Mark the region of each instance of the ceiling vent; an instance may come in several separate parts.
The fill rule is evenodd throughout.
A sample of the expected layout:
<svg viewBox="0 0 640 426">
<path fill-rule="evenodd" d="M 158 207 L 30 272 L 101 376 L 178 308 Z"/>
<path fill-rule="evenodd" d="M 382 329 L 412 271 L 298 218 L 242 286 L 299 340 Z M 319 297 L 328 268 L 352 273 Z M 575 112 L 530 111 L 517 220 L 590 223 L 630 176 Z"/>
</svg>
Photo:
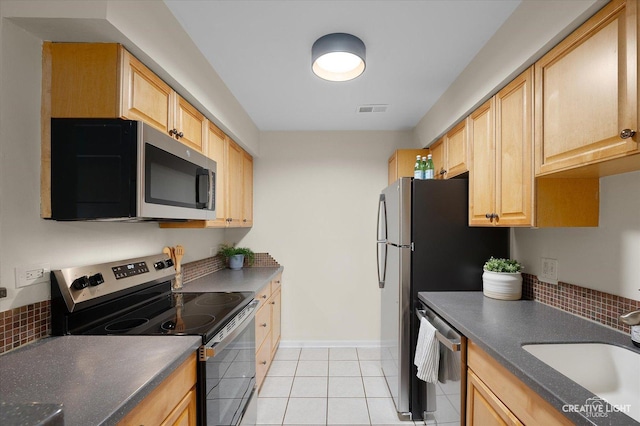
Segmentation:
<svg viewBox="0 0 640 426">
<path fill-rule="evenodd" d="M 376 104 L 374 105 L 362 105 L 358 107 L 357 112 L 360 113 L 383 113 L 387 111 L 389 105 L 385 104 Z"/>
</svg>

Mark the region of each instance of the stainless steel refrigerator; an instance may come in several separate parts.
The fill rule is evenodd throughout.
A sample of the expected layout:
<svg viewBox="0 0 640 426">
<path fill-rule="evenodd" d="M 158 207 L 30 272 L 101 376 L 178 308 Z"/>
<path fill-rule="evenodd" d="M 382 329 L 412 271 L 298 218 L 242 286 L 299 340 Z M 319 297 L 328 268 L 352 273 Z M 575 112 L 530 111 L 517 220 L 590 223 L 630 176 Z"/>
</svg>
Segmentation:
<svg viewBox="0 0 640 426">
<path fill-rule="evenodd" d="M 424 291 L 482 291 L 482 266 L 489 257 L 509 257 L 509 228 L 481 227 L 468 227 L 468 179 L 436 180 L 416 180 L 403 177 L 382 191 L 379 201 L 377 239 L 379 286 L 381 290 L 381 332 L 382 370 L 394 400 L 399 419 L 422 419 L 425 408 L 425 388 L 416 376 L 416 368 L 413 364 L 419 323 L 413 312 L 417 304 L 417 293 Z"/>
</svg>

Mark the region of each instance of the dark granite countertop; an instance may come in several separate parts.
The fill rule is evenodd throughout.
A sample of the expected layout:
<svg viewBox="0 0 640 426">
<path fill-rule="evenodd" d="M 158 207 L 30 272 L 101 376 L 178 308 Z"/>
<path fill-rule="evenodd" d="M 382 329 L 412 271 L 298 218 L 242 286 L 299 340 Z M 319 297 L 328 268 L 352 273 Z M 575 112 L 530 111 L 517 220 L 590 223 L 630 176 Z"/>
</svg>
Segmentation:
<svg viewBox="0 0 640 426">
<path fill-rule="evenodd" d="M 14 404 L 24 404 L 20 408 L 25 416 L 17 424 L 26 425 L 27 413 L 33 414 L 26 403 L 35 402 L 46 404 L 62 404 L 64 424 L 68 426 L 105 425 L 114 425 L 141 401 L 197 349 L 201 343 L 200 336 L 60 336 L 43 339 L 0 356 L 0 402 Z"/>
<path fill-rule="evenodd" d="M 475 343 L 561 412 L 563 405 L 568 404 L 582 406 L 588 398 L 595 397 L 592 393 L 547 365 L 523 349 L 521 345 L 533 343 L 601 342 L 620 346 L 640 353 L 640 349 L 633 346 L 629 336 L 599 324 L 570 314 L 535 301 L 503 301 L 484 297 L 482 292 L 421 292 L 418 297 L 428 306 L 469 339 Z M 572 412 L 564 414 L 576 424 L 596 425 L 636 425 L 640 424 L 627 415 L 617 412 L 608 412 L 606 417 L 596 418 L 586 417 L 579 413 Z"/>
<path fill-rule="evenodd" d="M 281 267 L 249 267 L 238 270 L 224 269 L 184 284 L 182 292 L 211 292 L 244 291 L 257 292 L 262 288 L 279 273 L 285 268 Z"/>
</svg>

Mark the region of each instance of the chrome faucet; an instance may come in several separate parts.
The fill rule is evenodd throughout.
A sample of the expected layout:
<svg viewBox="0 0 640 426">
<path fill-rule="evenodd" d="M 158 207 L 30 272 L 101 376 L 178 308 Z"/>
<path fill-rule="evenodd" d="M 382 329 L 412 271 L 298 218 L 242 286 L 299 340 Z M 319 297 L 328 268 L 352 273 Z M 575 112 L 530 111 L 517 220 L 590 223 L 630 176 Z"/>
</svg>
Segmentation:
<svg viewBox="0 0 640 426">
<path fill-rule="evenodd" d="M 623 314 L 619 317 L 620 322 L 631 326 L 631 339 L 634 346 L 640 347 L 640 310 L 633 311 Z"/>
<path fill-rule="evenodd" d="M 635 311 L 629 312 L 620 316 L 619 318 L 622 323 L 626 324 L 631 326 L 640 325 L 640 310 Z"/>
</svg>

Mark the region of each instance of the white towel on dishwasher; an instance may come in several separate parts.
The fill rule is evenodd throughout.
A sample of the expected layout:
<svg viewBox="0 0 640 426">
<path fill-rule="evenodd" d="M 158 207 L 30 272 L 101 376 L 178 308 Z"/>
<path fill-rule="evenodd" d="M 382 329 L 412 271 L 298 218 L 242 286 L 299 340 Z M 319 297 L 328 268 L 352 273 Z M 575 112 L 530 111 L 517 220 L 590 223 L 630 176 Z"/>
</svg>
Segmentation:
<svg viewBox="0 0 640 426">
<path fill-rule="evenodd" d="M 426 382 L 435 383 L 438 381 L 439 359 L 439 342 L 436 336 L 437 329 L 423 316 L 420 320 L 419 334 L 416 347 L 416 351 L 414 359 L 414 363 L 417 368 L 417 377 Z"/>
</svg>

